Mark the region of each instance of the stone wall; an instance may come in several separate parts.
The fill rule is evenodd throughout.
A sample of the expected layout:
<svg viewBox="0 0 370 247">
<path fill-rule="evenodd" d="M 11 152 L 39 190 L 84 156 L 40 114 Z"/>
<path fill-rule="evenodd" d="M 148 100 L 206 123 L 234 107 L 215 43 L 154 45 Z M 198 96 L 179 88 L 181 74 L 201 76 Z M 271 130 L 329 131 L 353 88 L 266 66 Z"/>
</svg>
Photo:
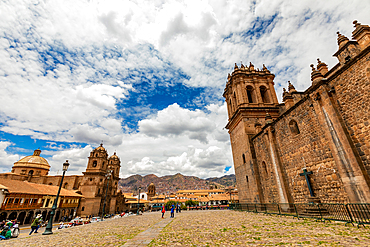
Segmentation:
<svg viewBox="0 0 370 247">
<path fill-rule="evenodd" d="M 299 175 L 304 168 L 314 173 L 309 176 L 312 188 L 315 196 L 320 198 L 322 203 L 329 202 L 347 202 L 348 200 L 338 173 L 338 170 L 334 162 L 332 150 L 330 150 L 328 136 L 325 132 L 326 130 L 319 121 L 318 115 L 312 105 L 311 100 L 307 99 L 282 116 L 274 125 L 279 155 L 280 156 L 283 168 L 288 184 L 289 192 L 293 198 L 293 202 L 307 202 L 307 199 L 310 195 L 306 181 L 304 176 Z M 295 133 L 290 124 L 291 121 L 296 121 L 300 133 Z"/>
<path fill-rule="evenodd" d="M 369 117 L 370 109 L 370 52 L 368 54 L 360 58 L 352 64 L 350 64 L 343 69 L 339 75 L 331 79 L 330 86 L 335 87 L 335 93 L 333 95 L 337 101 L 339 111 L 348 130 L 348 132 L 364 165 L 364 167 L 368 175 L 370 175 L 370 115 Z"/>
</svg>

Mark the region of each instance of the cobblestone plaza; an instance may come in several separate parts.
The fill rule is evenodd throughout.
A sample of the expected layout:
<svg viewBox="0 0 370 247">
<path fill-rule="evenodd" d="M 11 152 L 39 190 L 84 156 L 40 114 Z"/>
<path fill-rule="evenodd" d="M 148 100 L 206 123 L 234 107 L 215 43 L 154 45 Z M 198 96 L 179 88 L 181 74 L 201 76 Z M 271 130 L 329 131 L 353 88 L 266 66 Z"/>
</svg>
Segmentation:
<svg viewBox="0 0 370 247">
<path fill-rule="evenodd" d="M 341 222 L 319 222 L 309 219 L 305 220 L 288 217 L 224 210 L 211 210 L 209 211 L 185 211 L 175 215 L 174 219 L 169 218 L 169 212 L 163 220 L 160 213 L 144 213 L 144 215 L 127 217 L 60 230 L 55 230 L 53 235 L 36 235 L 28 236 L 27 233 L 22 233 L 19 238 L 0 242 L 0 245 L 29 246 L 279 246 L 362 246 L 369 246 L 370 238 L 369 229 L 362 227 L 346 226 Z"/>
</svg>

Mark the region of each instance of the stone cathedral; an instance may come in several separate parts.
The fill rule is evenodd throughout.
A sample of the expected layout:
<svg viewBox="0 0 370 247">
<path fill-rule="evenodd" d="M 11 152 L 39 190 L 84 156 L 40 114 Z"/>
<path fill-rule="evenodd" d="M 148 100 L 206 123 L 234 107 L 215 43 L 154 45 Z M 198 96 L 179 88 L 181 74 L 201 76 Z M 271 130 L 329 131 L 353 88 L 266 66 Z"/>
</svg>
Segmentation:
<svg viewBox="0 0 370 247">
<path fill-rule="evenodd" d="M 226 126 L 230 135 L 235 171 L 239 193 L 240 202 L 261 203 L 303 203 L 310 202 L 333 203 L 370 203 L 370 27 L 355 21 L 351 40 L 338 32 L 338 50 L 333 54 L 340 61 L 329 70 L 327 65 L 319 60 L 316 66 L 312 65 L 311 86 L 302 92 L 297 91 L 289 81 L 289 88 L 283 90 L 283 103 L 279 103 L 274 88 L 274 76 L 264 65 L 261 70 L 253 66 L 235 65 L 234 71 L 229 75 L 223 95 L 227 102 L 228 114 L 228 122 Z"/>
</svg>

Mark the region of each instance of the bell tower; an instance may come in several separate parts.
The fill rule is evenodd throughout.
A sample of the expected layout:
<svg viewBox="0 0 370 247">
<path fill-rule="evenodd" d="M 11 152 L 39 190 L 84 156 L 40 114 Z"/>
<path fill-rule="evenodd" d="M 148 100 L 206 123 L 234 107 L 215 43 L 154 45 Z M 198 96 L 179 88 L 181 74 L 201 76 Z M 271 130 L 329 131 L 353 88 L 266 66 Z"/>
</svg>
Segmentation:
<svg viewBox="0 0 370 247">
<path fill-rule="evenodd" d="M 108 153 L 101 143 L 100 146 L 91 151 L 90 154 L 87 167 L 82 180 L 80 189 L 85 198 L 82 201 L 84 205 L 83 208 L 81 206 L 81 215 L 97 215 L 101 213 L 102 209 L 102 202 L 104 199 L 104 193 L 106 189 L 107 185 L 106 181 L 107 177 L 106 176 L 108 168 Z M 108 213 L 108 210 L 105 211 Z"/>
<path fill-rule="evenodd" d="M 262 188 L 261 187 L 256 156 L 251 138 L 262 131 L 265 125 L 270 123 L 279 116 L 278 100 L 274 88 L 274 84 L 273 80 L 275 76 L 263 65 L 262 69 L 255 68 L 251 62 L 249 67 L 242 64 L 239 68 L 236 63 L 233 72 L 228 77 L 223 96 L 226 100 L 228 112 L 228 122 L 226 126 L 229 132 L 233 156 L 234 166 L 238 186 L 242 186 L 240 197 L 241 202 L 263 202 Z"/>
<path fill-rule="evenodd" d="M 241 64 L 240 68 L 235 64 L 234 70 L 231 75 L 229 74 L 225 90 L 223 96 L 225 98 L 227 105 L 229 121 L 226 127 L 231 131 L 240 121 L 241 119 L 248 122 L 246 131 L 251 134 L 256 134 L 255 122 L 264 125 L 267 112 L 274 119 L 279 116 L 279 110 L 277 106 L 279 103 L 274 88 L 274 84 L 273 80 L 275 76 L 263 65 L 262 70 L 256 69 L 252 63 L 250 63 L 249 67 Z"/>
<path fill-rule="evenodd" d="M 120 160 L 118 156 L 117 157 L 116 152 L 114 152 L 114 153 L 108 160 L 108 168 L 111 172 L 111 176 L 110 179 L 111 179 L 107 194 L 108 195 L 107 202 L 109 202 L 109 204 L 107 204 L 107 208 L 110 208 L 110 212 L 115 212 L 115 208 L 117 197 L 117 190 L 119 179 L 120 167 Z"/>
</svg>

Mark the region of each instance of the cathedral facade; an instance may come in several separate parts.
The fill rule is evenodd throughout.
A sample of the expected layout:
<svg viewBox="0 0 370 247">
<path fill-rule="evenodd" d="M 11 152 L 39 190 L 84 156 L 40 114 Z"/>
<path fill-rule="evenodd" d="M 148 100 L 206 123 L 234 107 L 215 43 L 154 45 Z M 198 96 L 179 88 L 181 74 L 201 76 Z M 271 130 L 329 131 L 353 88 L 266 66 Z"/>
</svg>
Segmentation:
<svg viewBox="0 0 370 247">
<path fill-rule="evenodd" d="M 264 66 L 261 70 L 254 68 L 253 64 L 237 66 L 228 78 L 224 94 L 228 110 L 228 122 L 226 127 L 229 131 L 240 202 L 265 203 L 303 203 L 310 202 L 333 203 L 370 203 L 370 34 L 370 27 L 354 21 L 355 28 L 351 40 L 338 32 L 338 49 L 334 56 L 338 58 L 339 63 L 329 70 L 327 65 L 319 60 L 316 67 L 312 64 L 311 87 L 299 93 L 289 81 L 289 88 L 283 92 L 283 103 L 279 103 L 274 88 L 274 75 Z"/>
</svg>

